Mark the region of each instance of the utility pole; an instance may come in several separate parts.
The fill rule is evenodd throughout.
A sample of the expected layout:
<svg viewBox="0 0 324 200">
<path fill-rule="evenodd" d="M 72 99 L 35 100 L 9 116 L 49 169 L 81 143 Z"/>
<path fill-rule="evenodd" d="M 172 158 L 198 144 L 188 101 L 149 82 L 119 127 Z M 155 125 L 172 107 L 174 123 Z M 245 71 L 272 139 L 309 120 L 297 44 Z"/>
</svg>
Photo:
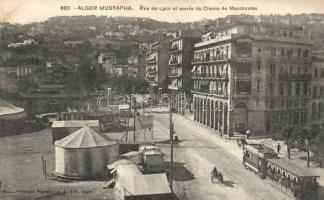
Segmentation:
<svg viewBox="0 0 324 200">
<path fill-rule="evenodd" d="M 128 141 L 128 134 L 129 124 L 129 120 L 131 112 L 131 105 L 132 107 L 131 98 L 131 91 L 130 93 L 130 99 L 129 104 L 128 115 L 127 119 L 126 132 L 126 141 Z"/>
<path fill-rule="evenodd" d="M 169 173 L 170 177 L 170 188 L 172 192 L 173 188 L 172 190 L 173 184 L 173 138 L 174 130 L 174 126 L 172 118 L 172 103 L 170 103 L 170 107 L 169 112 L 170 118 L 169 116 L 170 120 L 169 124 L 170 126 L 170 139 L 171 147 L 170 152 L 171 150 L 170 155 L 170 169 Z"/>
<path fill-rule="evenodd" d="M 136 100 L 135 93 L 135 89 L 133 86 L 134 98 L 134 116 L 133 129 L 134 127 L 133 133 L 133 137 L 135 143 L 136 135 Z"/>
</svg>

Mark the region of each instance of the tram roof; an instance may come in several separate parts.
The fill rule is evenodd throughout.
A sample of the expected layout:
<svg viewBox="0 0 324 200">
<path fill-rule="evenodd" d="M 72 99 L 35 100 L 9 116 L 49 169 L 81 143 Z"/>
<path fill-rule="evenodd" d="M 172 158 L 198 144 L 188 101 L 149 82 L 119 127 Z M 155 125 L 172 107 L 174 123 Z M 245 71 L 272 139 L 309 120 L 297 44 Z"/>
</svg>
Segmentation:
<svg viewBox="0 0 324 200">
<path fill-rule="evenodd" d="M 318 175 L 314 175 L 311 171 L 307 170 L 307 168 L 303 168 L 296 165 L 286 160 L 282 159 L 267 159 L 267 161 L 286 171 L 287 171 L 294 175 L 298 177 L 319 177 Z"/>
</svg>

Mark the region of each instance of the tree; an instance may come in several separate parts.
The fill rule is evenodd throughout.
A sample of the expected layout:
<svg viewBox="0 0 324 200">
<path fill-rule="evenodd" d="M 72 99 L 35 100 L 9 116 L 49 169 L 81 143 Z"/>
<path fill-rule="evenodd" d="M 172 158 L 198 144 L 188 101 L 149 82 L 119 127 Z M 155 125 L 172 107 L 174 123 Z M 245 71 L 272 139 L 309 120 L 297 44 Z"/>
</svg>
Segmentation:
<svg viewBox="0 0 324 200">
<path fill-rule="evenodd" d="M 307 152 L 307 165 L 309 168 L 310 158 L 310 149 L 311 145 L 313 145 L 317 136 L 319 135 L 320 131 L 319 127 L 317 126 L 313 126 L 309 127 L 304 127 L 297 133 L 299 133 L 298 138 L 298 146 L 299 150 L 302 150 Z"/>
<path fill-rule="evenodd" d="M 314 157 L 319 163 L 319 164 L 321 168 L 324 161 L 324 130 L 322 129 L 318 129 L 318 131 L 319 131 L 317 135 L 314 139 L 314 141 L 311 145 L 310 148 L 313 153 Z"/>
<path fill-rule="evenodd" d="M 276 128 L 278 129 L 276 130 L 280 130 L 275 133 L 275 138 L 281 140 L 283 140 L 286 145 L 287 145 L 287 151 L 289 160 L 291 156 L 290 154 L 290 151 L 292 148 L 296 140 L 296 137 L 298 134 L 299 129 L 295 127 L 290 126 L 288 127 L 280 127 L 280 126 Z"/>
</svg>

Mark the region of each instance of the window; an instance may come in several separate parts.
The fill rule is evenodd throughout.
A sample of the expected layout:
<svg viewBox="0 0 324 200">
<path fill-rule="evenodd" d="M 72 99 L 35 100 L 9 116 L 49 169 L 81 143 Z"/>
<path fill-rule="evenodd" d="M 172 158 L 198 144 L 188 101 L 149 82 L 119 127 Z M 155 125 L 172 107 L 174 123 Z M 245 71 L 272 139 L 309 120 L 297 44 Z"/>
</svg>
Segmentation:
<svg viewBox="0 0 324 200">
<path fill-rule="evenodd" d="M 309 50 L 307 48 L 305 51 L 304 49 L 303 56 L 305 58 L 307 58 L 309 55 Z"/>
<path fill-rule="evenodd" d="M 283 100 L 281 100 L 281 106 L 280 104 L 282 110 L 284 107 L 285 101 Z"/>
<path fill-rule="evenodd" d="M 301 56 L 301 49 L 299 48 L 297 52 L 297 57 L 300 58 Z"/>
<path fill-rule="evenodd" d="M 291 108 L 292 106 L 292 100 L 288 100 L 288 108 Z"/>
<path fill-rule="evenodd" d="M 267 103 L 269 103 L 269 107 L 270 109 L 274 109 L 275 107 L 275 102 L 276 101 L 272 100 Z"/>
<path fill-rule="evenodd" d="M 279 95 L 282 96 L 284 95 L 284 83 L 280 83 L 279 86 Z"/>
<path fill-rule="evenodd" d="M 303 112 L 301 114 L 301 122 L 300 120 L 301 125 L 304 125 L 306 122 L 306 114 L 307 113 Z"/>
<path fill-rule="evenodd" d="M 261 61 L 257 61 L 257 69 L 259 73 L 261 69 Z"/>
<path fill-rule="evenodd" d="M 290 66 L 289 69 L 289 74 L 292 74 L 293 72 L 293 66 Z"/>
<path fill-rule="evenodd" d="M 281 49 L 281 56 L 284 57 L 285 55 L 285 48 L 283 46 Z"/>
<path fill-rule="evenodd" d="M 299 107 L 299 102 L 297 98 L 294 102 L 294 107 L 297 108 Z"/>
<path fill-rule="evenodd" d="M 255 101 L 256 106 L 259 106 L 259 99 L 256 99 L 256 103 Z"/>
<path fill-rule="evenodd" d="M 315 68 L 314 71 L 314 77 L 317 78 L 317 73 L 318 75 L 317 71 L 317 68 Z"/>
<path fill-rule="evenodd" d="M 261 53 L 261 48 L 259 47 L 258 49 L 258 53 Z"/>
<path fill-rule="evenodd" d="M 257 83 L 257 92 L 260 92 L 260 82 L 262 81 L 258 80 Z"/>
<path fill-rule="evenodd" d="M 315 87 L 313 87 L 313 97 L 315 97 L 317 92 L 317 88 Z"/>
<path fill-rule="evenodd" d="M 300 94 L 300 83 L 296 82 L 295 93 L 297 96 Z"/>
<path fill-rule="evenodd" d="M 291 95 L 292 93 L 292 86 L 291 82 L 288 82 L 287 87 L 288 85 L 288 95 Z"/>
<path fill-rule="evenodd" d="M 306 75 L 307 71 L 308 71 L 306 65 L 304 68 L 304 72 Z"/>
<path fill-rule="evenodd" d="M 322 67 L 321 70 L 321 77 L 324 77 L 324 69 Z"/>
<path fill-rule="evenodd" d="M 297 125 L 299 122 L 299 113 L 297 112 L 295 112 L 293 116 L 293 123 Z"/>
<path fill-rule="evenodd" d="M 275 67 L 272 63 L 270 66 L 270 72 L 273 77 L 275 73 Z"/>
<path fill-rule="evenodd" d="M 275 47 L 271 47 L 271 56 L 275 56 L 275 50 L 274 52 Z"/>
<path fill-rule="evenodd" d="M 274 91 L 274 83 L 270 83 L 269 86 L 269 92 L 272 94 Z"/>
<path fill-rule="evenodd" d="M 303 94 L 306 95 L 307 95 L 308 91 L 308 88 L 307 90 L 308 86 L 308 83 L 306 82 L 304 82 Z"/>
<path fill-rule="evenodd" d="M 306 99 L 302 99 L 301 102 L 301 107 L 306 107 Z"/>
<path fill-rule="evenodd" d="M 302 73 L 301 72 L 301 68 L 302 67 L 298 66 L 297 71 L 298 74 Z"/>
<path fill-rule="evenodd" d="M 324 88 L 322 87 L 320 87 L 320 95 L 323 96 Z"/>
</svg>

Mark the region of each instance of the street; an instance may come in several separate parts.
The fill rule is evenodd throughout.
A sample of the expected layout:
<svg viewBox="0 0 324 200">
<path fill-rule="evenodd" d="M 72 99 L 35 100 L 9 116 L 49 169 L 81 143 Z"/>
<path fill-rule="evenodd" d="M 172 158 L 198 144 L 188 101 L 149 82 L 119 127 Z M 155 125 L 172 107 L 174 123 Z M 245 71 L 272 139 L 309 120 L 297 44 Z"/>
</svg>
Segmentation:
<svg viewBox="0 0 324 200">
<path fill-rule="evenodd" d="M 175 125 L 175 130 L 180 140 L 179 144 L 175 145 L 174 152 L 174 182 L 173 187 L 174 191 L 179 198 L 183 200 L 187 199 L 194 200 L 198 199 L 209 200 L 221 199 L 260 200 L 273 200 L 294 199 L 272 186 L 265 181 L 258 178 L 258 176 L 251 171 L 247 170 L 241 163 L 242 151 L 237 145 L 233 147 L 233 143 L 223 140 L 217 135 L 212 135 L 213 131 L 197 123 L 178 115 L 173 115 L 173 121 Z M 162 134 L 167 138 L 169 135 L 169 114 L 155 114 L 154 125 L 155 134 Z M 224 184 L 220 185 L 217 183 L 211 183 L 210 172 L 216 166 L 224 176 Z M 167 156 L 166 160 L 170 160 L 170 146 L 162 143 L 160 146 Z"/>
</svg>

